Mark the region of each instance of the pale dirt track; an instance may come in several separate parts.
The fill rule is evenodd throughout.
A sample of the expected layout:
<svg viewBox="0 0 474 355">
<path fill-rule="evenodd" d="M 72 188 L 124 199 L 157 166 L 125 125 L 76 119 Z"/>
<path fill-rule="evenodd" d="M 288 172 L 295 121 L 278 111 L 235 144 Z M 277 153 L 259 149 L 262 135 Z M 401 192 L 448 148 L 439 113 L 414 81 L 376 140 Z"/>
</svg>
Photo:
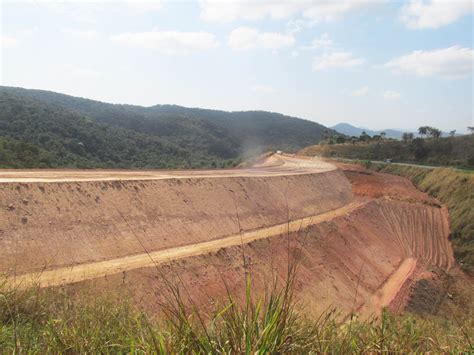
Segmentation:
<svg viewBox="0 0 474 355">
<path fill-rule="evenodd" d="M 101 277 L 144 267 L 150 267 L 167 262 L 180 259 L 214 252 L 220 249 L 249 243 L 253 241 L 283 234 L 297 232 L 309 226 L 321 223 L 339 217 L 347 215 L 365 204 L 361 201 L 357 201 L 335 210 L 314 216 L 299 219 L 265 228 L 260 229 L 205 242 L 135 255 L 104 261 L 49 270 L 21 275 L 9 278 L 10 283 L 22 288 L 36 285 L 47 287 L 63 285 Z"/>
<path fill-rule="evenodd" d="M 366 315 L 378 315 L 383 308 L 388 306 L 396 297 L 404 284 L 414 272 L 418 261 L 410 256 L 402 261 L 398 267 L 386 280 L 381 286 L 372 296 L 370 300 L 362 306 L 359 312 Z"/>
<path fill-rule="evenodd" d="M 0 170 L 0 183 L 65 182 L 100 181 L 145 180 L 180 179 L 191 178 L 211 178 L 234 177 L 255 177 L 278 176 L 310 174 L 327 172 L 337 168 L 333 165 L 320 160 L 305 158 L 298 158 L 285 155 L 274 155 L 268 159 L 262 164 L 258 164 L 251 168 L 239 169 L 197 170 L 56 170 L 48 169 L 20 170 L 6 169 Z"/>
</svg>

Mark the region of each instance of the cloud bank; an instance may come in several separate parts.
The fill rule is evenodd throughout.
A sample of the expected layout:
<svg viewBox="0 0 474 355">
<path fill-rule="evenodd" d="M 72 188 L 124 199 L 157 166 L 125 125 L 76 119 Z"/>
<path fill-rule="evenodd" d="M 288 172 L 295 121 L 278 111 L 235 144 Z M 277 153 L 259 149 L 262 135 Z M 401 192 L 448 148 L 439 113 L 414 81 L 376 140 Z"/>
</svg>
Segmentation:
<svg viewBox="0 0 474 355">
<path fill-rule="evenodd" d="M 469 48 L 465 48 L 458 46 L 454 46 L 446 48 L 428 51 L 418 50 L 411 53 L 391 60 L 383 66 L 395 73 L 406 73 L 415 75 L 419 77 L 439 77 L 445 79 L 461 79 L 470 75 L 473 69 L 474 59 L 474 51 Z"/>
</svg>

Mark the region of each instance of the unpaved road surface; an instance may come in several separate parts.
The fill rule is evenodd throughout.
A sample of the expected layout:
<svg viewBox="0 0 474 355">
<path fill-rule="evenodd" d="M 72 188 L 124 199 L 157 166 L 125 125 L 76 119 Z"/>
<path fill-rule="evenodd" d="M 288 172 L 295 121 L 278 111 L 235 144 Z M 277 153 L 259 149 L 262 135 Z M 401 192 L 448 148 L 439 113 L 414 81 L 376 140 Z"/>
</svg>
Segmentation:
<svg viewBox="0 0 474 355">
<path fill-rule="evenodd" d="M 337 168 L 333 165 L 317 159 L 303 158 L 297 158 L 285 155 L 278 154 L 271 157 L 261 164 L 258 164 L 251 168 L 241 169 L 197 170 L 86 170 L 38 169 L 26 170 L 0 169 L 0 183 L 8 183 L 17 182 L 21 183 L 40 182 L 65 182 L 98 181 L 147 180 L 179 179 L 194 178 L 249 177 L 282 176 L 290 175 L 311 174 L 330 171 Z"/>
<path fill-rule="evenodd" d="M 128 256 L 121 258 L 63 268 L 16 276 L 8 279 L 14 284 L 20 287 L 29 287 L 33 285 L 39 285 L 43 287 L 50 287 L 92 279 L 135 269 L 152 266 L 178 259 L 210 253 L 220 249 L 249 243 L 253 241 L 303 230 L 309 226 L 321 223 L 341 216 L 345 216 L 363 205 L 362 201 L 357 201 L 332 211 L 317 215 L 295 220 L 289 222 L 238 234 L 215 240 L 157 251 Z"/>
<path fill-rule="evenodd" d="M 405 283 L 414 272 L 417 264 L 417 259 L 410 257 L 403 260 L 397 269 L 391 274 L 377 291 L 373 295 L 369 301 L 363 305 L 359 312 L 366 315 L 378 315 L 384 307 L 387 307 L 396 297 Z"/>
</svg>

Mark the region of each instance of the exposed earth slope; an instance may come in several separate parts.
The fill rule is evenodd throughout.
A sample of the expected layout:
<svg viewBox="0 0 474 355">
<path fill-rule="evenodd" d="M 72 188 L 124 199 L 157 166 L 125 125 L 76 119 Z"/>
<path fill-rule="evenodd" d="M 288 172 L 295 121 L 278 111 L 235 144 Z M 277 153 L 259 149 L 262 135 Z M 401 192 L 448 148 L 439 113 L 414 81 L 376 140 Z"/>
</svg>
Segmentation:
<svg viewBox="0 0 474 355">
<path fill-rule="evenodd" d="M 108 171 L 0 171 L 1 196 L 0 223 L 0 271 L 5 272 L 12 282 L 23 284 L 38 280 L 44 286 L 72 283 L 67 289 L 107 289 L 133 296 L 137 302 L 150 309 L 158 307 L 163 291 L 163 276 L 183 282 L 196 304 L 211 308 L 213 300 L 225 295 L 229 289 L 239 294 L 245 279 L 245 271 L 250 272 L 256 292 L 262 292 L 275 280 L 282 282 L 295 255 L 299 262 L 295 290 L 312 313 L 335 305 L 345 314 L 358 310 L 366 314 L 378 312 L 384 305 L 399 310 L 405 306 L 413 284 L 427 268 L 434 267 L 449 270 L 455 266 L 449 241 L 448 212 L 437 201 L 418 191 L 405 179 L 344 166 L 340 168 L 314 159 L 275 155 L 252 168 L 216 171 L 134 172 Z"/>
</svg>

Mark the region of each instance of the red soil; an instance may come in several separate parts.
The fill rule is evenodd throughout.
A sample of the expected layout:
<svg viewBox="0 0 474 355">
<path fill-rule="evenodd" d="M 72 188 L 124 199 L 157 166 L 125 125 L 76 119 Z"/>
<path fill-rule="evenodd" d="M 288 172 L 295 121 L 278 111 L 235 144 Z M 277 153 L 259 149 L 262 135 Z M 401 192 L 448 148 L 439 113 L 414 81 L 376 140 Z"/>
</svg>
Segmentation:
<svg viewBox="0 0 474 355">
<path fill-rule="evenodd" d="M 339 164 L 340 170 L 329 170 L 322 173 L 252 177 L 242 176 L 141 181 L 97 182 L 12 183 L 2 184 L 1 193 L 3 208 L 0 214 L 0 270 L 21 273 L 38 270 L 123 257 L 129 255 L 207 241 L 238 233 L 242 230 L 252 230 L 334 210 L 355 201 L 362 201 L 364 205 L 343 216 L 338 216 L 295 232 L 253 241 L 243 246 L 234 245 L 206 254 L 198 255 L 152 267 L 138 268 L 68 285 L 70 291 L 111 290 L 120 297 L 130 295 L 142 306 L 151 310 L 157 309 L 165 294 L 164 278 L 181 283 L 197 305 L 210 307 L 227 293 L 226 286 L 239 297 L 243 297 L 245 274 L 251 272 L 255 294 L 260 294 L 276 280 L 281 284 L 286 278 L 289 262 L 296 251 L 299 260 L 295 287 L 299 298 L 310 313 L 318 312 L 335 305 L 344 315 L 357 310 L 377 313 L 383 305 L 398 310 L 404 308 L 413 283 L 426 267 L 435 266 L 448 270 L 454 266 L 449 237 L 448 212 L 438 202 L 418 190 L 406 179 L 390 175 L 375 173 L 354 166 Z"/>
</svg>

